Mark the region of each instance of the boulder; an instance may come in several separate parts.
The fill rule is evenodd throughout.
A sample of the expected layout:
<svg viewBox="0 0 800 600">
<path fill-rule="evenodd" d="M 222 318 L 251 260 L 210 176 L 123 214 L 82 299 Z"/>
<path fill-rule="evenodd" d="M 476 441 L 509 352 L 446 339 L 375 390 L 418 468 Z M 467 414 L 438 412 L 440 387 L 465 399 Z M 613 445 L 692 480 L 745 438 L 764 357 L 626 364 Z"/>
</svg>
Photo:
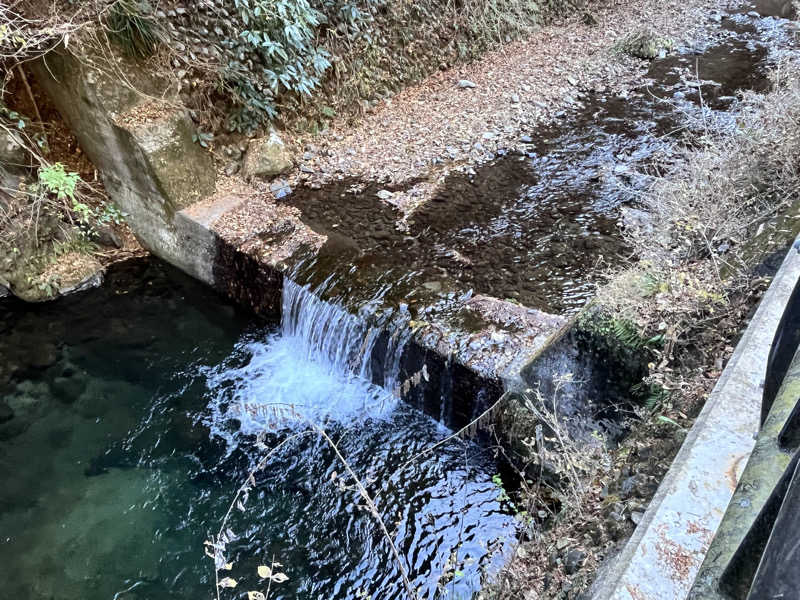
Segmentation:
<svg viewBox="0 0 800 600">
<path fill-rule="evenodd" d="M 293 165 L 290 153 L 277 133 L 273 130 L 268 137 L 251 140 L 244 160 L 243 171 L 246 178 L 250 179 L 255 177 L 268 178 L 282 174 L 291 169 Z"/>
</svg>

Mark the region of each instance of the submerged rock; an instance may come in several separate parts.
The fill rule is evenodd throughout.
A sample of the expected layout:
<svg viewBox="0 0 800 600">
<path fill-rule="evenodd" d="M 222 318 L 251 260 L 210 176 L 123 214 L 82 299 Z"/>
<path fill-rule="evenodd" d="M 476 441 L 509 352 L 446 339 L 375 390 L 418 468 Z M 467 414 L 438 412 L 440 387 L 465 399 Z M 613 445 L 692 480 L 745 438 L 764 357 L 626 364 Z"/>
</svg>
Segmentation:
<svg viewBox="0 0 800 600">
<path fill-rule="evenodd" d="M 0 424 L 4 423 L 10 420 L 14 417 L 14 412 L 5 400 L 2 401 L 0 401 Z"/>
</svg>

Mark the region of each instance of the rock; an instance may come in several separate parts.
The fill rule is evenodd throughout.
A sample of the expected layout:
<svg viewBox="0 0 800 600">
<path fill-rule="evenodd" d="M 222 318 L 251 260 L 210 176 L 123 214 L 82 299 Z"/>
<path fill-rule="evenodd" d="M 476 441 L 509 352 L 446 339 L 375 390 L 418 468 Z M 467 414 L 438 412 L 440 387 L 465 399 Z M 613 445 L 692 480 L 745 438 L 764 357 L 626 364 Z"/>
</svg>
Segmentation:
<svg viewBox="0 0 800 600">
<path fill-rule="evenodd" d="M 520 103 L 520 98 L 518 94 L 512 94 L 511 97 L 511 101 L 513 104 L 517 104 Z"/>
<path fill-rule="evenodd" d="M 21 434 L 28 429 L 31 423 L 30 420 L 16 418 L 8 422 L 0 424 L 0 441 L 7 441 Z"/>
<path fill-rule="evenodd" d="M 306 151 L 302 156 L 303 160 L 312 160 L 315 156 L 314 152 L 310 151 Z"/>
<path fill-rule="evenodd" d="M 226 156 L 235 160 L 241 159 L 243 152 L 235 145 L 231 145 L 224 148 L 224 152 Z"/>
<path fill-rule="evenodd" d="M 646 60 L 651 60 L 657 58 L 663 51 L 665 55 L 669 51 L 674 47 L 674 43 L 671 39 L 659 36 L 648 29 L 644 29 L 634 33 L 625 38 L 618 44 L 618 48 L 624 53 L 636 58 L 640 58 Z"/>
<path fill-rule="evenodd" d="M 21 182 L 27 178 L 27 166 L 30 159 L 23 145 L 15 133 L 4 130 L 0 130 L 0 187 L 9 190 L 14 190 L 18 189 Z"/>
<path fill-rule="evenodd" d="M 376 194 L 378 198 L 382 200 L 387 201 L 392 199 L 394 195 L 393 192 L 383 189 L 379 190 Z"/>
<path fill-rule="evenodd" d="M 586 554 L 583 550 L 573 549 L 566 553 L 563 562 L 565 570 L 568 575 L 571 575 L 575 573 L 582 567 L 586 557 Z"/>
<path fill-rule="evenodd" d="M 29 156 L 20 137 L 15 133 L 4 129 L 0 131 L 0 164 L 3 164 L 6 168 L 15 169 L 23 169 L 27 167 L 29 163 Z"/>
<path fill-rule="evenodd" d="M 582 16 L 582 21 L 585 25 L 590 26 L 597 26 L 598 22 L 594 16 L 587 10 Z"/>
<path fill-rule="evenodd" d="M 567 80 L 570 85 L 574 87 L 578 85 L 578 81 L 574 78 L 569 76 Z"/>
<path fill-rule="evenodd" d="M 38 369 L 44 369 L 54 364 L 57 359 L 57 350 L 55 345 L 51 343 L 42 343 L 37 345 L 29 350 L 27 354 L 27 364 Z"/>
<path fill-rule="evenodd" d="M 646 497 L 649 488 L 648 484 L 648 480 L 646 476 L 642 474 L 636 474 L 625 479 L 620 486 L 620 498 L 624 500 L 630 498 L 631 496 Z"/>
<path fill-rule="evenodd" d="M 310 174 L 314 173 L 314 169 L 306 165 L 302 165 L 298 168 L 301 172 Z"/>
<path fill-rule="evenodd" d="M 276 199 L 279 199 L 289 195 L 292 193 L 292 189 L 286 181 L 282 179 L 278 179 L 273 182 L 270 186 L 270 191 L 272 192 Z"/>
<path fill-rule="evenodd" d="M 121 248 L 123 244 L 119 237 L 111 226 L 107 225 L 103 225 L 96 228 L 95 233 L 95 237 L 98 243 L 104 246 L 111 247 Z"/>
<path fill-rule="evenodd" d="M 14 412 L 12 408 L 8 404 L 5 400 L 0 400 L 0 424 L 4 423 L 10 420 L 14 417 Z"/>
<path fill-rule="evenodd" d="M 250 179 L 256 177 L 269 178 L 286 172 L 292 168 L 291 156 L 281 139 L 276 132 L 272 131 L 268 137 L 253 139 L 250 143 L 244 160 L 243 171 L 246 178 Z"/>
<path fill-rule="evenodd" d="M 460 80 L 459 79 L 458 84 L 457 84 L 459 88 L 466 89 L 475 88 L 476 84 L 474 82 L 464 79 Z"/>
<path fill-rule="evenodd" d="M 437 293 L 442 290 L 442 283 L 439 281 L 430 281 L 423 283 L 423 286 L 430 291 Z"/>
<path fill-rule="evenodd" d="M 236 161 L 229 163 L 226 167 L 224 171 L 226 176 L 230 177 L 234 175 L 239 172 L 240 168 L 240 164 Z"/>
<path fill-rule="evenodd" d="M 75 376 L 69 377 L 56 377 L 53 381 L 51 387 L 56 397 L 61 401 L 67 404 L 71 404 L 77 400 L 83 392 L 85 387 L 85 382 L 81 377 Z"/>
<path fill-rule="evenodd" d="M 105 271 L 98 261 L 94 260 L 86 265 L 82 273 L 77 274 L 76 278 L 69 282 L 64 283 L 59 287 L 58 292 L 59 296 L 64 296 L 75 293 L 98 287 L 103 283 Z"/>
<path fill-rule="evenodd" d="M 522 143 L 529 144 L 533 142 L 533 140 L 530 136 L 526 135 L 524 135 L 520 137 L 520 142 Z"/>
</svg>

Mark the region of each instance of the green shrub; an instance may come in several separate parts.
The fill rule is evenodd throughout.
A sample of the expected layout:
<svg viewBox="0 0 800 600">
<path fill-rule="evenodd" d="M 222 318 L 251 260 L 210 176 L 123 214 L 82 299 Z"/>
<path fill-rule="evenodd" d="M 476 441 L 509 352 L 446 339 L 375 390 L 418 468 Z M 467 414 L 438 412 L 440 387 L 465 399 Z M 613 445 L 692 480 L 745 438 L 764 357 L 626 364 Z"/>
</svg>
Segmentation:
<svg viewBox="0 0 800 600">
<path fill-rule="evenodd" d="M 225 66 L 225 77 L 239 102 L 239 106 L 232 116 L 231 127 L 241 132 L 252 129 L 271 120 L 277 115 L 276 99 L 282 91 L 307 96 L 320 84 L 320 78 L 331 65 L 330 54 L 316 43 L 316 31 L 326 18 L 306 0 L 233 0 L 244 28 L 239 31 L 237 40 L 227 40 L 226 44 L 233 58 Z M 255 74 L 252 65 L 264 65 Z"/>
</svg>

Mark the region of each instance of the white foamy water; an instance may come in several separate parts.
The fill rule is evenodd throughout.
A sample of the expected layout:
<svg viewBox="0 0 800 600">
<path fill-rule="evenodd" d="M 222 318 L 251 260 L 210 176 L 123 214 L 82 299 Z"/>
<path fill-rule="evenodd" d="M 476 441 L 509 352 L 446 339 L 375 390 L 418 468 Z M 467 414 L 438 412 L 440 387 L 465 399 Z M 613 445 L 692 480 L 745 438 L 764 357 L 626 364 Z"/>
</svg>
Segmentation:
<svg viewBox="0 0 800 600">
<path fill-rule="evenodd" d="M 215 434 L 227 437 L 238 433 L 252 434 L 332 421 L 351 422 L 386 416 L 399 400 L 388 391 L 396 388 L 404 340 L 396 336 L 389 338 L 384 358 L 374 365 L 371 355 L 382 330 L 378 326 L 370 325 L 364 315 L 352 315 L 340 306 L 322 300 L 308 289 L 287 279 L 284 283 L 281 330 L 261 340 L 243 342 L 238 349 L 250 358 L 244 366 L 221 365 L 207 370 L 208 384 L 213 396 L 210 425 Z M 373 374 L 373 366 L 377 366 L 380 372 Z M 383 385 L 374 385 L 373 380 L 381 381 Z"/>
</svg>

